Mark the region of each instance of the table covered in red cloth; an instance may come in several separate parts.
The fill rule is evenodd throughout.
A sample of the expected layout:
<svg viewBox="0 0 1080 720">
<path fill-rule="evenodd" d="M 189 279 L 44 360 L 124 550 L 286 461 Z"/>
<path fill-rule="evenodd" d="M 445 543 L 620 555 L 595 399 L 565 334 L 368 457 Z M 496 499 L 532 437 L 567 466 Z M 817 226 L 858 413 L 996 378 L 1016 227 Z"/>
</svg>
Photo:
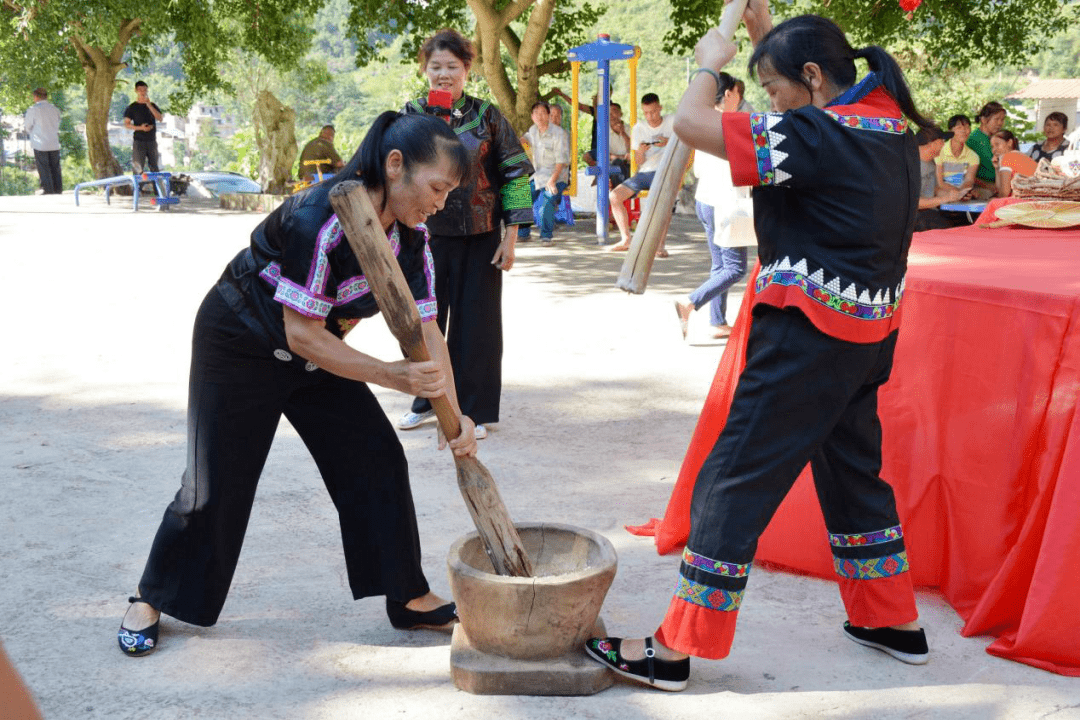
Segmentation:
<svg viewBox="0 0 1080 720">
<path fill-rule="evenodd" d="M 1074 230 L 988 229 L 973 226 L 914 235 L 892 379 L 879 392 L 883 431 L 883 477 L 894 486 L 915 584 L 938 587 L 964 620 L 963 635 L 994 635 L 987 652 L 1063 674 L 1080 676 L 1080 417 L 1076 414 L 1080 384 L 1080 232 Z M 689 502 L 697 472 L 721 431 L 744 358 L 750 299 L 748 294 L 712 385 L 663 520 L 653 525 L 659 552 L 669 553 L 684 545 L 689 527 Z M 835 577 L 826 531 L 807 468 L 760 540 L 757 559 L 824 578 Z"/>
</svg>

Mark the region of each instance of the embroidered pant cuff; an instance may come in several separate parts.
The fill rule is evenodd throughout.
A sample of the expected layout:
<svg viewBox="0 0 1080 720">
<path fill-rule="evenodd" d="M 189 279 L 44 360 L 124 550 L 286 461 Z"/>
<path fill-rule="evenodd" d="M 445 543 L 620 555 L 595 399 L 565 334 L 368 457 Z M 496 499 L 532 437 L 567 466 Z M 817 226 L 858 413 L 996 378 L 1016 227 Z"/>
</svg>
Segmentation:
<svg viewBox="0 0 1080 720">
<path fill-rule="evenodd" d="M 881 578 L 865 579 L 839 578 L 839 587 L 849 620 L 854 625 L 865 627 L 883 627 L 899 625 L 916 620 L 918 615 L 910 572 L 905 572 L 900 574 Z"/>
<path fill-rule="evenodd" d="M 678 598 L 673 598 L 663 622 L 654 635 L 657 641 L 667 647 L 680 652 L 706 659 L 722 659 L 729 654 L 735 630 L 738 611 L 718 611 L 692 604 Z"/>
</svg>

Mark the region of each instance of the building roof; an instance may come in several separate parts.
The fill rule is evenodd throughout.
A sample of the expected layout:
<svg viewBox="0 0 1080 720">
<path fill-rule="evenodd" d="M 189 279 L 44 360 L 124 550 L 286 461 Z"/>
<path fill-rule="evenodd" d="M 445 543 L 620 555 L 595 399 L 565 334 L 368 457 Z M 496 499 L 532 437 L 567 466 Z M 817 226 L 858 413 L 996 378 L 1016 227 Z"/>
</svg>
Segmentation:
<svg viewBox="0 0 1080 720">
<path fill-rule="evenodd" d="M 1009 98 L 1056 99 L 1080 98 L 1080 79 L 1048 79 L 1037 81 L 1023 89 L 1007 96 Z"/>
</svg>

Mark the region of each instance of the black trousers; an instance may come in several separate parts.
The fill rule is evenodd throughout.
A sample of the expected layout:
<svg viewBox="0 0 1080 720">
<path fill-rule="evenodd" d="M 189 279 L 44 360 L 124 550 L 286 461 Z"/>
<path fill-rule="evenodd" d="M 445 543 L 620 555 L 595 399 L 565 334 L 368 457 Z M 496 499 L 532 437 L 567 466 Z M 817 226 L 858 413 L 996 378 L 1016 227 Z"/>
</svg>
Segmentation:
<svg viewBox="0 0 1080 720">
<path fill-rule="evenodd" d="M 156 140 L 147 141 L 143 140 L 133 140 L 132 157 L 133 170 L 135 174 L 139 174 L 143 172 L 159 172 L 159 153 Z"/>
<path fill-rule="evenodd" d="M 39 176 L 40 185 L 45 194 L 60 194 L 62 190 L 62 181 L 59 150 L 51 151 L 44 151 L 34 150 L 35 165 Z"/>
<path fill-rule="evenodd" d="M 810 463 L 825 522 L 830 534 L 867 534 L 899 525 L 892 488 L 879 475 L 881 467 L 881 427 L 877 412 L 877 390 L 889 378 L 897 334 L 875 344 L 846 343 L 823 334 L 799 311 L 757 307 L 747 344 L 747 364 L 740 377 L 725 428 L 700 470 L 693 495 L 688 550 L 727 563 L 744 564 L 752 562 L 759 537 L 804 467 Z M 900 539 L 873 549 L 886 555 L 902 552 L 904 543 Z M 744 576 L 727 589 L 737 590 L 746 585 Z"/>
<path fill-rule="evenodd" d="M 382 594 L 402 602 L 425 594 L 429 589 L 421 567 L 421 551 L 405 456 L 394 430 L 368 386 L 316 369 L 308 371 L 302 358 L 278 359 L 266 336 L 244 324 L 215 287 L 206 297 L 196 317 L 189 393 L 187 466 L 178 492 L 165 512 L 139 585 L 142 596 L 156 608 L 177 619 L 201 626 L 214 625 L 224 604 L 241 549 L 258 481 L 282 415 L 288 418 L 311 453 L 338 513 L 350 586 L 354 599 Z"/>
<path fill-rule="evenodd" d="M 494 230 L 487 233 L 461 237 L 433 236 L 430 243 L 435 269 L 435 285 L 438 308 L 437 324 L 446 338 L 461 412 L 478 424 L 498 422 L 501 396 L 501 366 L 503 347 L 501 307 L 502 271 L 490 263 L 501 241 L 501 231 Z M 414 398 L 412 412 L 426 412 L 431 406 L 427 398 Z"/>
</svg>

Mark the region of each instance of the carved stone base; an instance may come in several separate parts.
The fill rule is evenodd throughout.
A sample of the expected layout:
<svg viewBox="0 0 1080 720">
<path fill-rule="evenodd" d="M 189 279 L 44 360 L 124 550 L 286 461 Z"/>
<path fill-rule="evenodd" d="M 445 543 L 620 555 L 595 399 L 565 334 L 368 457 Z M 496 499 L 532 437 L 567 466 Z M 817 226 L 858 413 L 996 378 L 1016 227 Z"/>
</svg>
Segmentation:
<svg viewBox="0 0 1080 720">
<path fill-rule="evenodd" d="M 497 695 L 577 696 L 594 694 L 611 686 L 616 677 L 603 666 L 588 657 L 582 649 L 557 658 L 534 660 L 513 659 L 478 651 L 471 645 L 462 626 L 458 624 L 453 631 L 450 662 L 454 685 L 460 689 L 474 694 Z M 604 636 L 606 632 L 604 621 L 597 619 L 594 636 Z"/>
</svg>

